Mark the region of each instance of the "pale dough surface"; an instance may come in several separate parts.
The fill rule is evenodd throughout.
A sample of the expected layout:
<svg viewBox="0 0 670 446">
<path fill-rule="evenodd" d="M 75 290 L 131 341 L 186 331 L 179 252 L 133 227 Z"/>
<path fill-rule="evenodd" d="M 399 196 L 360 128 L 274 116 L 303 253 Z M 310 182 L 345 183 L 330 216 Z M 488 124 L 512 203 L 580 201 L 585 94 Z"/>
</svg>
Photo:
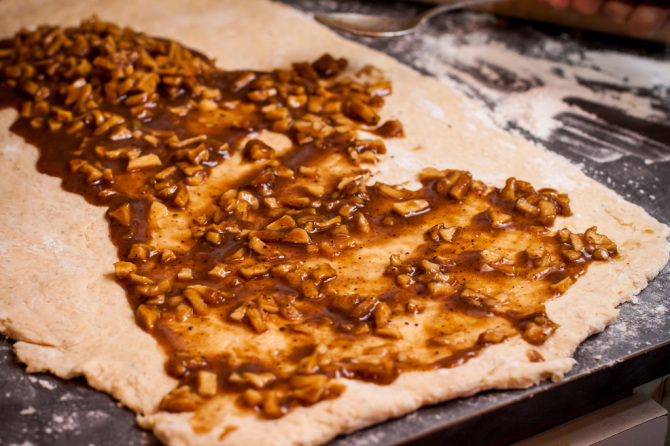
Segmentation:
<svg viewBox="0 0 670 446">
<path fill-rule="evenodd" d="M 616 306 L 639 293 L 667 262 L 669 228 L 566 163 L 563 159 L 486 124 L 472 113 L 477 106 L 435 80 L 423 76 L 391 58 L 337 36 L 304 15 L 285 6 L 261 1 L 214 0 L 86 1 L 3 0 L 0 4 L 0 34 L 6 38 L 25 26 L 42 24 L 75 25 L 92 14 L 155 36 L 171 38 L 215 58 L 223 69 L 284 67 L 295 61 L 314 60 L 325 52 L 348 59 L 355 68 L 371 63 L 384 71 L 393 83 L 394 91 L 383 111 L 386 118 L 397 118 L 404 122 L 407 138 L 389 143 L 389 154 L 379 166 L 379 179 L 392 183 L 411 181 L 422 167 L 466 169 L 488 184 L 500 187 L 509 175 L 528 181 L 538 188 L 551 187 L 570 194 L 574 216 L 556 223 L 581 232 L 593 225 L 617 243 L 621 254 L 615 262 L 595 264 L 566 294 L 547 304 L 547 313 L 561 328 L 538 350 L 546 361 L 531 364 L 527 356 L 528 345 L 518 337 L 489 348 L 463 366 L 441 371 L 405 373 L 389 387 L 350 381 L 342 397 L 307 408 L 299 408 L 279 420 L 263 421 L 253 416 L 211 409 L 217 427 L 205 435 L 194 434 L 187 414 L 156 413 L 157 403 L 176 383 L 163 372 L 164 356 L 155 340 L 136 326 L 123 290 L 114 282 L 112 265 L 116 257 L 102 209 L 88 204 L 80 197 L 61 190 L 59 180 L 36 172 L 37 151 L 7 130 L 17 115 L 7 109 L 0 114 L 0 332 L 17 340 L 16 353 L 31 371 L 49 371 L 64 378 L 83 375 L 94 388 L 108 392 L 142 415 L 139 420 L 169 445 L 321 444 L 337 435 L 412 411 L 423 405 L 495 388 L 528 387 L 546 378 L 560 379 L 574 364 L 571 354 L 586 337 L 600 331 L 617 316 Z M 237 427 L 220 439 L 227 427 Z"/>
</svg>

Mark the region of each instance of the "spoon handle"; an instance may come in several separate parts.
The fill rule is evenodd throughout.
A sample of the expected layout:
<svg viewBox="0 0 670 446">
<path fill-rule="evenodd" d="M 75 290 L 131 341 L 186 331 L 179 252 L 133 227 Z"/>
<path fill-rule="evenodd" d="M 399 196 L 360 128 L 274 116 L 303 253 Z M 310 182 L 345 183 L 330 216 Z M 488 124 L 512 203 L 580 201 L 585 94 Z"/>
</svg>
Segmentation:
<svg viewBox="0 0 670 446">
<path fill-rule="evenodd" d="M 428 20 L 434 16 L 443 12 L 469 7 L 493 3 L 497 3 L 510 0 L 463 0 L 455 2 L 438 6 L 434 8 L 430 9 L 419 16 L 420 18 L 419 23 L 423 23 Z"/>
</svg>

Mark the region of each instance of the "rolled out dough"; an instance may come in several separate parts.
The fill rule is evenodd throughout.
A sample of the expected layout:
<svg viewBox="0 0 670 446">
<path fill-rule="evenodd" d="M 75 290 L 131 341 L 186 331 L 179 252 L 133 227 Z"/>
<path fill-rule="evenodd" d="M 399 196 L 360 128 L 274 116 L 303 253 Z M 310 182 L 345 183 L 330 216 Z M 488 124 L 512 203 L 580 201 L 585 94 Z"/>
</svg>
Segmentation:
<svg viewBox="0 0 670 446">
<path fill-rule="evenodd" d="M 109 237 L 103 209 L 90 206 L 80 197 L 61 190 L 58 179 L 39 174 L 35 168 L 38 151 L 7 130 L 17 114 L 5 109 L 0 115 L 0 332 L 17 340 L 14 350 L 29 372 L 48 371 L 65 378 L 83 375 L 92 387 L 109 393 L 140 415 L 140 422 L 168 444 L 235 445 L 260 444 L 320 444 L 340 434 L 413 411 L 421 406 L 496 388 L 524 388 L 546 378 L 559 379 L 575 364 L 570 355 L 587 336 L 600 331 L 618 316 L 617 305 L 637 295 L 667 262 L 669 228 L 588 177 L 563 159 L 482 122 L 468 112 L 476 106 L 447 87 L 408 68 L 389 57 L 337 36 L 298 11 L 263 0 L 215 0 L 83 1 L 6 0 L 0 3 L 0 33 L 7 38 L 23 27 L 42 24 L 71 26 L 92 15 L 156 36 L 171 38 L 215 58 L 219 67 L 265 69 L 288 66 L 293 61 L 314 60 L 324 52 L 347 58 L 354 67 L 372 64 L 384 71 L 395 89 L 383 110 L 384 118 L 397 118 L 405 125 L 406 138 L 388 143 L 389 153 L 379 166 L 377 179 L 390 183 L 412 181 L 423 166 L 469 170 L 474 177 L 499 188 L 510 175 L 530 182 L 537 187 L 550 187 L 570 194 L 574 216 L 555 223 L 580 232 L 593 225 L 617 243 L 621 256 L 614 262 L 594 264 L 566 294 L 547 304 L 547 315 L 561 327 L 542 347 L 534 347 L 545 360 L 531 363 L 526 354 L 529 346 L 518 337 L 486 349 L 481 355 L 454 369 L 403 374 L 389 387 L 355 381 L 346 383 L 347 389 L 341 397 L 296 410 L 278 420 L 262 420 L 250 413 L 228 413 L 223 406 L 211 410 L 217 426 L 206 434 L 196 434 L 188 421 L 191 415 L 156 412 L 159 401 L 176 383 L 163 372 L 164 355 L 155 340 L 136 325 L 122 288 L 114 282 L 112 274 L 116 253 Z"/>
</svg>

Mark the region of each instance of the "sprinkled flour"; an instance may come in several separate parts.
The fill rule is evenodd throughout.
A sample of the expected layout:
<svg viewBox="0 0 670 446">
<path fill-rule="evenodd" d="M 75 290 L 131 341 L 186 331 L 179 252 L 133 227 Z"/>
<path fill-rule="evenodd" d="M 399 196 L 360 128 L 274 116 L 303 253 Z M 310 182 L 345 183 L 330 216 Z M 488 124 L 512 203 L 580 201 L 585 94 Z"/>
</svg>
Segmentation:
<svg viewBox="0 0 670 446">
<path fill-rule="evenodd" d="M 468 111 L 473 117 L 534 138 L 540 143 L 553 140 L 575 147 L 581 155 L 600 163 L 611 162 L 625 156 L 639 157 L 649 163 L 670 161 L 670 141 L 654 139 L 613 123 L 609 128 L 600 115 L 588 110 L 599 107 L 631 120 L 667 126 L 668 118 L 667 102 L 670 97 L 670 61 L 611 51 L 584 50 L 581 46 L 564 42 L 558 37 L 545 36 L 535 42 L 525 42 L 523 53 L 496 39 L 488 28 L 472 31 L 486 16 L 467 12 L 454 16 L 439 17 L 445 25 L 426 28 L 420 33 L 389 43 L 388 48 L 395 54 L 406 54 L 405 61 L 487 106 L 488 114 L 478 108 Z M 443 32 L 454 20 L 459 20 L 457 27 L 467 31 L 456 33 Z M 435 104 L 424 104 L 437 118 L 442 110 Z"/>
</svg>

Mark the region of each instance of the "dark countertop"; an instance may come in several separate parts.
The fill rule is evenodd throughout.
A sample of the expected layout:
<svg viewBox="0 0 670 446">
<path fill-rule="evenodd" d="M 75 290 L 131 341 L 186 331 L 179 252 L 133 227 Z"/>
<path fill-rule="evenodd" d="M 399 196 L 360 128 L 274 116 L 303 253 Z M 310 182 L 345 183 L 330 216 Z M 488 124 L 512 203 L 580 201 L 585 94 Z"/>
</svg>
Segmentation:
<svg viewBox="0 0 670 446">
<path fill-rule="evenodd" d="M 426 73 L 440 77 L 495 112 L 500 101 L 539 87 L 562 88 L 561 102 L 572 105 L 553 117 L 562 124 L 548 134 L 538 134 L 512 118 L 500 123 L 509 130 L 517 132 L 580 165 L 586 174 L 611 188 L 668 225 L 670 220 L 670 48 L 627 39 L 497 18 L 473 12 L 460 12 L 435 18 L 421 34 L 394 41 L 360 41 Z M 620 306 L 621 316 L 602 333 L 587 339 L 574 354 L 578 363 L 561 383 L 544 383 L 528 390 L 491 392 L 430 407 L 333 441 L 331 445 L 401 444 L 420 440 L 420 444 L 506 444 L 589 410 L 628 392 L 631 388 L 670 373 L 670 266 L 666 268 L 634 301 Z M 157 439 L 135 426 L 133 414 L 106 395 L 88 388 L 82 379 L 64 381 L 45 374 L 26 375 L 11 351 L 12 341 L 0 338 L 0 445 L 157 445 Z M 655 65 L 664 81 L 651 80 L 645 85 L 623 78 L 617 83 L 599 76 L 565 76 L 563 71 L 582 66 L 590 53 L 639 56 Z M 483 44 L 472 36 L 488 35 L 488 41 L 527 58 L 523 60 L 551 66 L 552 74 L 565 81 L 554 87 L 521 71 L 466 56 L 468 48 Z M 282 0 L 306 12 L 355 10 L 369 13 L 410 14 L 426 9 L 426 5 L 385 1 Z M 432 48 L 440 35 L 459 47 L 458 51 L 434 58 L 426 65 L 419 56 Z M 638 100 L 651 111 L 646 117 L 628 108 Z M 594 74 L 607 71 L 596 64 L 590 67 Z M 598 101 L 599 94 L 610 100 Z"/>
</svg>

